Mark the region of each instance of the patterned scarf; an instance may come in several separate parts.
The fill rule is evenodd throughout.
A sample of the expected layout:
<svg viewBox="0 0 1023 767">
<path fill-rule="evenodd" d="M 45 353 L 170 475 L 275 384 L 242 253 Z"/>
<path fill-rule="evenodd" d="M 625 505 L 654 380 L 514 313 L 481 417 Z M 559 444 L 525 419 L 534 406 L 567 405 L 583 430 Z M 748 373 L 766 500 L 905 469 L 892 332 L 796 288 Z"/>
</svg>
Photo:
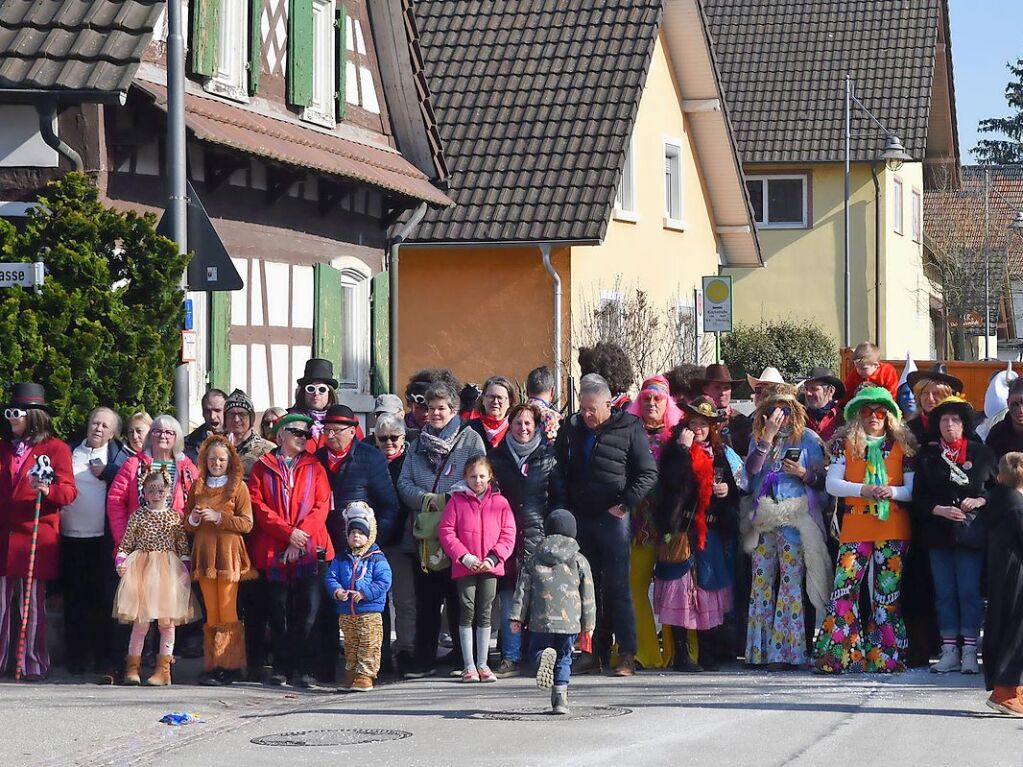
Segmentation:
<svg viewBox="0 0 1023 767">
<path fill-rule="evenodd" d="M 489 443 L 491 447 L 496 447 L 504 437 L 508 430 L 510 425 L 507 418 L 498 419 L 488 415 L 484 414 L 480 416 L 480 420 L 484 428 Z"/>
<path fill-rule="evenodd" d="M 433 426 L 425 426 L 420 434 L 418 442 L 420 446 L 419 451 L 425 454 L 432 465 L 439 469 L 446 461 L 460 433 L 461 419 L 456 415 L 439 433 Z"/>
<path fill-rule="evenodd" d="M 313 439 L 318 443 L 323 429 L 323 422 L 326 416 L 326 410 L 313 410 L 309 409 L 306 413 L 309 417 L 313 419 L 313 424 L 310 425 L 310 430 Z"/>
<path fill-rule="evenodd" d="M 884 461 L 883 448 L 886 440 L 884 436 L 875 437 L 867 436 L 865 484 L 873 486 L 887 486 L 888 479 L 887 468 Z M 890 503 L 886 498 L 869 502 L 868 505 L 869 509 L 882 521 L 888 520 L 890 511 Z"/>
<path fill-rule="evenodd" d="M 298 526 L 311 510 L 313 499 L 313 472 L 309 471 L 305 473 L 305 480 L 300 487 L 296 488 L 296 469 L 302 456 L 299 456 L 288 462 L 277 449 L 274 453 L 284 481 L 273 472 L 269 472 L 270 496 L 273 508 L 280 510 L 283 518 L 292 526 Z M 267 577 L 271 582 L 292 582 L 315 574 L 317 570 L 316 549 L 311 537 L 305 552 L 293 563 L 283 563 L 277 555 L 273 557 L 268 568 Z M 292 508 L 291 502 L 292 492 L 300 492 L 301 500 L 297 511 Z"/>
<path fill-rule="evenodd" d="M 941 445 L 944 455 L 951 461 L 960 466 L 966 462 L 967 456 L 967 439 L 963 437 L 951 443 L 947 442 L 942 438 Z"/>
</svg>

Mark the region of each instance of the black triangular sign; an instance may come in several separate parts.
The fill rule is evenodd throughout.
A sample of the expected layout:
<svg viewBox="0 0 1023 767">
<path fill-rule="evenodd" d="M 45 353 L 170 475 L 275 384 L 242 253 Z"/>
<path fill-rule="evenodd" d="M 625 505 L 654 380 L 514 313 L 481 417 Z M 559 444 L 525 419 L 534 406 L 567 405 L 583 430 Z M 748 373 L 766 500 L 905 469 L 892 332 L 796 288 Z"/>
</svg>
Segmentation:
<svg viewBox="0 0 1023 767">
<path fill-rule="evenodd" d="M 189 183 L 187 187 L 188 196 L 187 211 L 187 237 L 189 250 L 195 254 L 187 267 L 187 280 L 190 291 L 233 291 L 243 289 L 244 283 L 197 195 Z M 157 233 L 170 237 L 170 227 L 166 211 L 157 226 Z"/>
</svg>

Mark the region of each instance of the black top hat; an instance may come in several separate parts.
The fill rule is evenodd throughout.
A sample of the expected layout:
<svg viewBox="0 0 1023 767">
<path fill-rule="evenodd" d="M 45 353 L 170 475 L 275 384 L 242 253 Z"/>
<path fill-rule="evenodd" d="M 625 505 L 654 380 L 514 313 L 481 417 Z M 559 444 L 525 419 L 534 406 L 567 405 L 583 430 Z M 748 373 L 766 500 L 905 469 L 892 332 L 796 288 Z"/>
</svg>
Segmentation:
<svg viewBox="0 0 1023 767">
<path fill-rule="evenodd" d="M 8 403 L 10 407 L 26 409 L 40 409 L 52 414 L 52 408 L 46 401 L 44 388 L 41 384 L 21 382 L 13 385 L 11 396 Z"/>
<path fill-rule="evenodd" d="M 907 376 L 907 382 L 911 389 L 915 389 L 917 383 L 923 380 L 935 381 L 949 386 L 954 394 L 961 394 L 964 390 L 964 385 L 962 380 L 949 374 L 947 367 L 944 363 L 937 363 L 930 368 L 925 370 L 918 370 L 911 373 Z"/>
<path fill-rule="evenodd" d="M 298 381 L 298 386 L 305 386 L 306 384 L 318 381 L 327 383 L 335 390 L 338 386 L 338 382 L 334 375 L 332 361 L 321 358 L 311 358 L 305 363 L 304 374 Z"/>
<path fill-rule="evenodd" d="M 360 423 L 353 410 L 349 407 L 345 405 L 332 405 L 327 410 L 324 419 L 324 424 L 338 424 L 348 426 L 356 426 Z"/>
<path fill-rule="evenodd" d="M 846 395 L 845 387 L 842 381 L 830 368 L 819 366 L 817 367 L 812 367 L 804 383 L 815 382 L 822 382 L 835 387 L 835 398 L 842 401 Z"/>
<path fill-rule="evenodd" d="M 703 376 L 691 379 L 691 388 L 694 390 L 702 390 L 709 383 L 714 382 L 729 383 L 735 386 L 745 382 L 745 379 L 734 379 L 731 374 L 727 366 L 719 363 L 708 365 L 706 372 Z"/>
</svg>

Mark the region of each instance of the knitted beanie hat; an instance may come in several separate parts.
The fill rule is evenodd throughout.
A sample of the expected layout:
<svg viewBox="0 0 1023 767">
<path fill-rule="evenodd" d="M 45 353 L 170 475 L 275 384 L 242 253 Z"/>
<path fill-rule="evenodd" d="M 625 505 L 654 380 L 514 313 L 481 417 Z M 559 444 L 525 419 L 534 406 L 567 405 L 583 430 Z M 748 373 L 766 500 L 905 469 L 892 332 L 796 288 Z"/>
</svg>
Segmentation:
<svg viewBox="0 0 1023 767">
<path fill-rule="evenodd" d="M 561 535 L 571 538 L 575 538 L 577 534 L 577 525 L 576 520 L 572 513 L 565 509 L 555 509 L 549 514 L 545 520 L 545 530 L 548 535 Z"/>
<path fill-rule="evenodd" d="M 255 412 L 253 402 L 243 390 L 239 389 L 234 389 L 228 396 L 225 401 L 224 408 L 225 413 L 232 409 L 241 409 L 245 410 L 254 418 Z"/>
</svg>

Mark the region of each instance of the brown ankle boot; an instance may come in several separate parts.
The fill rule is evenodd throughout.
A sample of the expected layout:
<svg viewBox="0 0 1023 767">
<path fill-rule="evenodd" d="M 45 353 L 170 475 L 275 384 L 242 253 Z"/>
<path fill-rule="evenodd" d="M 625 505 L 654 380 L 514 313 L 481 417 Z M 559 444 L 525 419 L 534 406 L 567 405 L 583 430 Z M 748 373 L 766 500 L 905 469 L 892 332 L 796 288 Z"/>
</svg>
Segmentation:
<svg viewBox="0 0 1023 767">
<path fill-rule="evenodd" d="M 168 686 L 172 684 L 171 677 L 171 665 L 173 662 L 173 656 L 165 655 L 158 655 L 157 658 L 156 668 L 153 675 L 148 678 L 146 682 L 147 686 Z"/>
<path fill-rule="evenodd" d="M 141 656 L 132 656 L 130 655 L 126 657 L 126 664 L 123 679 L 123 684 L 133 686 L 141 685 L 140 675 Z"/>
</svg>

